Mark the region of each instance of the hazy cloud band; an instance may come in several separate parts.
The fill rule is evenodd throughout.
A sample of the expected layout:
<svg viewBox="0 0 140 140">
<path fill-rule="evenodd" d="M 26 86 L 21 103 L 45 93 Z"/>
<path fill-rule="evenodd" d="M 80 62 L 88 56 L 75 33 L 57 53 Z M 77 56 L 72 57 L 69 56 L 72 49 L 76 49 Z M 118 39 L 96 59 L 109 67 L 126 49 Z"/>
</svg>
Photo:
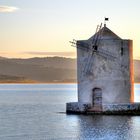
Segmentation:
<svg viewBox="0 0 140 140">
<path fill-rule="evenodd" d="M 13 12 L 19 9 L 19 8 L 11 6 L 4 6 L 0 5 L 0 12 L 2 13 L 6 12 L 5 13 L 9 12 Z"/>
</svg>

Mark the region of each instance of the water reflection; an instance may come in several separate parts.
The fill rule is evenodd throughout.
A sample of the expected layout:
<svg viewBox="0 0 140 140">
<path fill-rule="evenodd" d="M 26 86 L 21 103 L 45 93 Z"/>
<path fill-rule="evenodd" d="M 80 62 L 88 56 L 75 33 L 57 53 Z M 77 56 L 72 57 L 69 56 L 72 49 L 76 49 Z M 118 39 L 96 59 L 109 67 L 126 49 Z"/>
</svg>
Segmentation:
<svg viewBox="0 0 140 140">
<path fill-rule="evenodd" d="M 133 116 L 132 118 L 131 116 L 130 125 L 129 123 L 131 134 L 128 136 L 133 140 L 139 140 L 140 138 L 140 117 L 138 116 Z"/>
<path fill-rule="evenodd" d="M 75 138 L 80 139 L 88 139 L 99 140 L 97 139 L 106 140 L 139 140 L 140 138 L 140 117 L 136 116 L 137 117 L 129 116 L 107 116 L 103 115 L 103 116 L 98 115 L 90 116 L 80 115 L 76 117 L 72 115 L 68 117 L 70 120 L 70 117 L 72 121 L 70 124 L 76 127 L 71 127 L 73 132 L 74 131 L 78 134 L 75 134 Z M 74 134 L 73 137 L 71 138 L 74 138 Z"/>
</svg>

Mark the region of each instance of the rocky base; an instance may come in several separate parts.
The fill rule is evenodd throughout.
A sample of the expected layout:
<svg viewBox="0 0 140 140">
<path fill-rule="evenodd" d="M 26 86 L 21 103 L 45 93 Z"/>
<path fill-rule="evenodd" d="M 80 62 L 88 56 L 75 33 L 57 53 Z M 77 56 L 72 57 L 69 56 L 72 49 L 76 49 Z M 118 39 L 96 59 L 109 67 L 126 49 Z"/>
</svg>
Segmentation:
<svg viewBox="0 0 140 140">
<path fill-rule="evenodd" d="M 102 106 L 102 110 L 96 110 L 92 109 L 93 107 L 88 103 L 83 103 L 74 102 L 70 103 L 67 103 L 66 108 L 67 115 L 68 114 L 87 114 L 92 115 L 97 114 L 112 115 L 140 115 L 140 103 L 126 104 L 103 104 Z"/>
<path fill-rule="evenodd" d="M 91 104 L 87 103 L 86 103 L 72 102 L 71 103 L 67 103 L 66 106 L 66 113 L 71 114 L 83 114 L 87 112 L 87 110 L 91 108 Z"/>
</svg>

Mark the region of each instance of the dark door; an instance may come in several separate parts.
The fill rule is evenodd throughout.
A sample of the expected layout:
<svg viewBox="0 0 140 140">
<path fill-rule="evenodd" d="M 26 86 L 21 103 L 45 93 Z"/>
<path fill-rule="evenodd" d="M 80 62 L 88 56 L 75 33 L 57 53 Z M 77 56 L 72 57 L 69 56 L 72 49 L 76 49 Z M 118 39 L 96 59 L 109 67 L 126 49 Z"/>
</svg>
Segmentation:
<svg viewBox="0 0 140 140">
<path fill-rule="evenodd" d="M 101 109 L 102 107 L 102 90 L 99 88 L 94 88 L 93 91 L 93 107 L 95 107 Z"/>
</svg>

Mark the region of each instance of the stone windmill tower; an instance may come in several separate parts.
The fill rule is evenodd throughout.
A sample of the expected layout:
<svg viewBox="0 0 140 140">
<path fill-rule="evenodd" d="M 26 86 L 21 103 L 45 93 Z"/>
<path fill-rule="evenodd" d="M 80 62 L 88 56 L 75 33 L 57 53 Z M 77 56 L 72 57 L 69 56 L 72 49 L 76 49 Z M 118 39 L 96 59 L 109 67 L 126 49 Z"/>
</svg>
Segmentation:
<svg viewBox="0 0 140 140">
<path fill-rule="evenodd" d="M 130 104 L 133 100 L 133 63 L 133 51 L 132 40 L 122 39 L 113 32 L 108 28 L 107 28 L 105 23 L 102 28 L 102 24 L 97 27 L 95 34 L 87 40 L 80 40 L 72 43 L 76 44 L 77 50 L 77 69 L 78 77 L 77 75 L 78 81 L 78 103 L 67 103 L 67 111 L 81 112 L 89 108 L 94 111 L 100 111 L 104 110 L 105 106 L 125 104 Z"/>
</svg>

